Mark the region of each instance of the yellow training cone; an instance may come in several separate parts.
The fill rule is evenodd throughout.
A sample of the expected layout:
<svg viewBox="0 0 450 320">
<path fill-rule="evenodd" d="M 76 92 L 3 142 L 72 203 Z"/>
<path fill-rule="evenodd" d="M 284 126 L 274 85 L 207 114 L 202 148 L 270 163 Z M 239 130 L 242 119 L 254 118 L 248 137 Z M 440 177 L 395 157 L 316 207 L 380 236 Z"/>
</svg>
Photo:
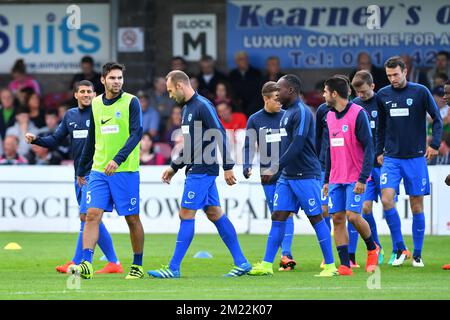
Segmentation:
<svg viewBox="0 0 450 320">
<path fill-rule="evenodd" d="M 14 242 L 10 242 L 12 243 L 8 243 L 4 248 L 6 250 L 20 250 L 22 249 L 20 245 Z"/>
</svg>

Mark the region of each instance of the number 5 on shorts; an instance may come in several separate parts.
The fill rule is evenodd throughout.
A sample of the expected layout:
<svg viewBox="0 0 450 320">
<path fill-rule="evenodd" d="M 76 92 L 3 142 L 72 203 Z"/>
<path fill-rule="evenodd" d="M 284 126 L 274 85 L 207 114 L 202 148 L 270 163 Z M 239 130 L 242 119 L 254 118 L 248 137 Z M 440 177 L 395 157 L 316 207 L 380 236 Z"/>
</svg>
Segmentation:
<svg viewBox="0 0 450 320">
<path fill-rule="evenodd" d="M 91 201 L 91 193 L 90 195 L 91 191 L 88 191 L 86 195 L 86 202 L 88 205 Z"/>
<path fill-rule="evenodd" d="M 386 184 L 387 182 L 387 173 L 383 173 L 381 176 L 381 179 L 380 180 L 382 185 Z"/>
</svg>

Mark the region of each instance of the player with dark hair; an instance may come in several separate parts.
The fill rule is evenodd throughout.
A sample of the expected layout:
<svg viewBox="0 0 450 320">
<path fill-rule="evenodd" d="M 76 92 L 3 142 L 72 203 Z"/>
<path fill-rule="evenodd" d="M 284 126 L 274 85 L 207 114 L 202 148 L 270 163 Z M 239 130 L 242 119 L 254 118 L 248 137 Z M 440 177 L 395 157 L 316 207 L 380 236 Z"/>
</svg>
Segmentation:
<svg viewBox="0 0 450 320">
<path fill-rule="evenodd" d="M 410 255 L 406 248 L 401 230 L 401 224 L 399 215 L 395 206 L 395 197 L 399 192 L 399 182 L 403 179 L 406 192 L 409 196 L 413 219 L 412 229 L 414 248 L 412 266 L 417 267 L 425 267 L 422 258 L 422 249 L 425 231 L 425 223 L 423 197 L 430 194 L 430 188 L 428 172 L 426 161 L 437 156 L 442 132 L 442 120 L 437 106 L 429 90 L 422 85 L 410 82 L 406 80 L 407 69 L 401 57 L 395 56 L 388 59 L 384 64 L 386 73 L 391 85 L 380 89 L 377 94 L 378 116 L 378 123 L 376 152 L 378 163 L 382 165 L 380 179 L 384 214 L 397 248 L 396 256 L 392 263 L 393 266 L 401 266 Z M 432 141 L 426 148 L 426 115 L 427 111 L 433 120 L 432 129 Z"/>
<path fill-rule="evenodd" d="M 325 80 L 324 97 L 326 102 L 331 108 L 327 115 L 327 124 L 329 136 L 329 148 L 327 154 L 325 180 L 322 194 L 329 196 L 329 213 L 332 214 L 336 246 L 341 262 L 339 269 L 339 275 L 352 275 L 348 246 L 348 234 L 345 225 L 347 220 L 351 223 L 365 241 L 368 252 L 366 267 L 366 272 L 373 272 L 378 263 L 379 248 L 373 239 L 369 225 L 361 216 L 362 202 L 366 186 L 366 182 L 370 175 L 374 155 L 372 138 L 367 115 L 363 108 L 353 103 L 348 100 L 350 90 L 348 80 L 335 76 Z"/>
<path fill-rule="evenodd" d="M 87 196 L 87 204 L 88 210 L 83 238 L 83 260 L 79 265 L 74 265 L 69 268 L 73 273 L 79 273 L 82 278 L 90 279 L 93 275 L 92 263 L 95 246 L 98 240 L 99 228 L 104 211 L 111 212 L 114 206 L 119 216 L 124 216 L 129 228 L 132 247 L 134 256 L 130 271 L 125 279 L 129 280 L 143 278 L 144 276 L 142 265 L 144 241 L 144 231 L 139 216 L 139 149 L 139 143 L 142 136 L 142 115 L 141 108 L 138 98 L 121 90 L 124 82 L 123 74 L 125 67 L 121 64 L 110 62 L 103 66 L 101 81 L 105 88 L 105 93 L 93 99 L 90 115 L 88 135 L 76 172 L 78 184 L 82 185 L 86 184 L 86 177 L 92 162 L 92 168 L 90 172 Z"/>
<path fill-rule="evenodd" d="M 60 124 L 54 133 L 44 137 L 38 137 L 31 133 L 26 133 L 25 138 L 28 143 L 35 144 L 50 149 L 54 149 L 63 143 L 69 135 L 72 147 L 72 157 L 74 160 L 74 169 L 78 166 L 88 133 L 90 122 L 91 103 L 95 95 L 93 84 L 87 80 L 82 80 L 76 84 L 74 96 L 78 103 L 78 107 L 69 109 L 65 114 Z M 79 264 L 82 260 L 82 241 L 87 212 L 86 201 L 87 185 L 78 186 L 75 176 L 75 190 L 76 196 L 79 206 L 81 225 L 74 256 L 72 260 L 63 265 L 55 267 L 57 271 L 63 273 L 67 273 L 70 266 L 74 264 Z M 99 224 L 99 245 L 109 262 L 102 270 L 95 271 L 97 273 L 122 273 L 123 269 L 116 255 L 110 234 L 103 223 Z"/>
<path fill-rule="evenodd" d="M 277 167 L 268 169 L 264 174 L 268 180 L 279 171 L 283 171 L 277 182 L 274 198 L 274 207 L 272 215 L 272 224 L 267 241 L 265 257 L 262 262 L 255 265 L 249 275 L 273 275 L 273 261 L 285 234 L 287 217 L 293 212 L 298 212 L 301 206 L 310 221 L 316 233 L 325 261 L 325 267 L 318 276 L 330 277 L 338 275 L 333 256 L 330 231 L 322 216 L 320 185 L 321 174 L 320 169 L 320 164 L 317 157 L 314 144 L 314 125 L 312 113 L 299 98 L 301 87 L 300 79 L 296 75 L 289 74 L 279 79 L 277 83 L 279 87 L 279 99 L 286 110 L 280 122 L 281 154 Z"/>
<path fill-rule="evenodd" d="M 260 152 L 260 169 L 261 181 L 269 209 L 272 214 L 273 210 L 273 202 L 277 179 L 281 176 L 281 171 L 271 177 L 270 181 L 266 181 L 266 176 L 263 174 L 264 170 L 270 168 L 274 159 L 278 159 L 281 139 L 279 128 L 280 121 L 285 111 L 281 109 L 281 105 L 278 100 L 278 93 L 279 89 L 277 83 L 273 81 L 268 81 L 263 86 L 261 92 L 264 102 L 264 107 L 260 110 L 249 117 L 246 130 L 246 135 L 243 152 L 244 158 L 243 175 L 248 179 L 252 173 L 252 162 L 257 151 L 257 148 Z M 291 249 L 294 231 L 293 213 L 291 213 L 286 222 L 286 228 L 284 237 L 281 246 L 282 256 L 279 271 L 289 271 L 294 269 L 296 262 L 293 258 Z"/>
<path fill-rule="evenodd" d="M 180 105 L 184 105 L 182 112 L 182 133 L 184 137 L 184 145 L 181 153 L 162 174 L 162 181 L 169 184 L 172 178 L 178 170 L 186 166 L 186 177 L 179 215 L 181 221 L 173 256 L 168 266 L 163 266 L 159 269 L 147 271 L 149 275 L 156 278 L 180 278 L 180 266 L 194 236 L 195 230 L 195 217 L 197 210 L 203 209 L 209 220 L 215 224 L 219 234 L 233 257 L 234 267 L 224 276 L 229 277 L 238 277 L 244 275 L 251 270 L 251 265 L 242 252 L 234 226 L 222 210 L 215 180 L 219 174 L 219 167 L 217 156 L 217 147 L 219 147 L 222 157 L 225 182 L 231 186 L 237 182 L 233 172 L 234 162 L 230 157 L 227 142 L 226 133 L 211 102 L 194 91 L 187 74 L 179 70 L 175 70 L 168 73 L 166 77 L 166 85 L 169 96 Z M 204 134 L 213 133 L 213 138 L 204 140 Z"/>
</svg>

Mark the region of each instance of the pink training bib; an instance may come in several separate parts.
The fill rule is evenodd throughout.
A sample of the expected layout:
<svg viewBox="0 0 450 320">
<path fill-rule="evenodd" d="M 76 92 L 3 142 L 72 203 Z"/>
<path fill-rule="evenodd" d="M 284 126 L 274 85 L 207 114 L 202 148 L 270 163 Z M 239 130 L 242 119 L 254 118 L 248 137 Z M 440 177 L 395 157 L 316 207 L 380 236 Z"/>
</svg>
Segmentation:
<svg viewBox="0 0 450 320">
<path fill-rule="evenodd" d="M 331 162 L 331 166 L 329 183 L 334 184 L 347 184 L 357 182 L 359 178 L 363 165 L 364 155 L 363 147 L 356 137 L 356 120 L 362 107 L 356 104 L 352 103 L 346 114 L 341 119 L 337 119 L 335 112 L 328 112 L 327 117 L 327 123 L 329 131 L 329 135 Z"/>
</svg>

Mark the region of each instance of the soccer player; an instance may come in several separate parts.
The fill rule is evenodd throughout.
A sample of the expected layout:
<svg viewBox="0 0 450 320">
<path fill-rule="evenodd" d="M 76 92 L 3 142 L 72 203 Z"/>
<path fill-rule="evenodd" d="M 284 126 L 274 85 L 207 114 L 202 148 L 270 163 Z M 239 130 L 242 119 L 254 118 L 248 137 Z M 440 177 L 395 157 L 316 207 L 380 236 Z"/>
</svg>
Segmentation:
<svg viewBox="0 0 450 320">
<path fill-rule="evenodd" d="M 277 83 L 279 87 L 279 100 L 286 110 L 280 122 L 281 150 L 281 156 L 278 163 L 278 168 L 270 168 L 265 175 L 268 181 L 277 171 L 283 171 L 277 182 L 274 198 L 271 229 L 268 236 L 264 260 L 254 266 L 249 275 L 273 275 L 273 261 L 285 234 L 286 221 L 291 212 L 298 212 L 300 206 L 308 217 L 316 233 L 325 261 L 325 267 L 318 276 L 325 276 L 329 277 L 338 275 L 334 262 L 332 250 L 330 230 L 322 217 L 320 185 L 321 174 L 319 161 L 316 154 L 314 143 L 314 123 L 311 111 L 304 104 L 299 97 L 301 86 L 300 80 L 297 76 L 290 74 L 279 79 Z"/>
<path fill-rule="evenodd" d="M 140 104 L 138 98 L 121 90 L 124 82 L 123 74 L 125 67 L 120 63 L 110 62 L 103 65 L 101 81 L 105 88 L 105 93 L 92 100 L 92 109 L 90 115 L 88 135 L 76 173 L 79 186 L 86 184 L 86 177 L 92 161 L 92 168 L 90 172 L 86 200 L 88 210 L 83 237 L 83 260 L 79 265 L 74 265 L 69 268 L 72 273 L 79 273 L 82 278 L 89 279 L 93 276 L 92 260 L 95 246 L 98 240 L 100 223 L 104 211 L 111 212 L 114 206 L 119 216 L 125 216 L 130 232 L 131 241 L 134 257 L 131 269 L 125 279 L 129 280 L 143 278 L 144 274 L 142 266 L 144 238 L 144 231 L 139 216 L 139 143 L 142 136 L 142 116 Z"/>
<path fill-rule="evenodd" d="M 329 135 L 329 148 L 327 154 L 325 179 L 322 193 L 329 196 L 329 213 L 332 214 L 333 221 L 335 242 L 341 263 L 339 270 L 339 275 L 352 275 L 348 250 L 348 233 L 346 227 L 346 220 L 353 225 L 364 240 L 368 251 L 366 266 L 366 272 L 373 272 L 378 263 L 379 248 L 373 239 L 369 225 L 360 215 L 362 207 L 362 202 L 366 186 L 366 182 L 370 175 L 374 154 L 374 149 L 367 115 L 363 108 L 349 101 L 349 83 L 341 77 L 333 76 L 325 81 L 324 96 L 326 102 L 331 108 L 327 115 L 327 124 Z"/>
<path fill-rule="evenodd" d="M 74 169 L 78 166 L 85 142 L 88 134 L 88 130 L 90 123 L 91 104 L 92 100 L 95 96 L 94 86 L 89 80 L 82 80 L 76 84 L 74 96 L 78 103 L 78 107 L 72 108 L 66 112 L 62 121 L 55 132 L 45 137 L 38 137 L 31 133 L 26 133 L 25 138 L 28 143 L 35 144 L 44 147 L 54 149 L 61 145 L 69 134 L 72 146 L 72 157 L 74 160 Z M 86 201 L 87 185 L 78 186 L 75 176 L 75 192 L 79 206 L 81 225 L 78 239 L 73 259 L 65 264 L 56 267 L 57 272 L 67 273 L 70 265 L 81 263 L 83 249 L 82 242 L 87 210 Z M 96 271 L 96 273 L 123 273 L 123 269 L 116 255 L 111 237 L 104 224 L 100 222 L 99 229 L 99 236 L 98 243 L 109 262 L 103 269 Z"/>
<path fill-rule="evenodd" d="M 186 166 L 186 177 L 179 215 L 181 221 L 173 256 L 168 266 L 164 266 L 160 269 L 147 271 L 149 275 L 156 278 L 180 278 L 180 266 L 194 236 L 196 211 L 200 209 L 204 210 L 209 220 L 214 223 L 222 239 L 232 255 L 235 266 L 224 276 L 229 277 L 238 277 L 244 275 L 251 270 L 251 265 L 243 255 L 234 226 L 221 209 L 218 192 L 215 181 L 219 173 L 219 166 L 216 153 L 219 145 L 222 156 L 225 182 L 231 186 L 237 182 L 233 172 L 234 162 L 230 159 L 227 146 L 226 133 L 211 102 L 194 91 L 191 86 L 189 77 L 183 71 L 173 70 L 166 77 L 168 95 L 180 105 L 184 105 L 182 113 L 182 131 L 184 138 L 184 144 L 182 152 L 163 173 L 162 181 L 169 184 L 172 178 L 178 170 Z"/>
<path fill-rule="evenodd" d="M 252 173 L 252 162 L 256 152 L 255 147 L 260 150 L 260 167 L 261 181 L 264 191 L 269 209 L 272 214 L 273 210 L 273 202 L 277 180 L 281 174 L 281 171 L 271 177 L 268 182 L 262 172 L 271 167 L 274 157 L 278 160 L 281 139 L 279 131 L 280 121 L 285 111 L 281 109 L 281 105 L 278 100 L 278 87 L 276 82 L 270 81 L 263 85 L 262 90 L 262 95 L 264 102 L 264 107 L 259 111 L 250 116 L 247 123 L 245 143 L 243 152 L 244 156 L 243 176 L 248 179 Z M 293 213 L 291 213 L 286 222 L 286 228 L 284 237 L 281 246 L 282 256 L 279 271 L 289 271 L 295 268 L 296 262 L 293 258 L 291 249 L 294 231 Z"/>
<path fill-rule="evenodd" d="M 389 226 L 393 239 L 397 246 L 396 256 L 392 263 L 393 266 L 401 266 L 410 254 L 406 249 L 403 239 L 399 215 L 395 207 L 394 197 L 399 191 L 400 180 L 403 180 L 406 192 L 409 196 L 413 219 L 412 230 L 414 246 L 412 265 L 416 267 L 424 267 L 422 256 L 422 249 L 425 231 L 425 223 L 423 203 L 423 197 L 430 194 L 430 188 L 428 172 L 426 161 L 436 156 L 438 152 L 442 130 L 442 120 L 437 106 L 429 90 L 422 85 L 406 81 L 407 70 L 403 61 L 398 55 L 388 59 L 384 64 L 386 73 L 391 85 L 380 89 L 377 94 L 378 114 L 378 123 L 376 152 L 378 163 L 382 165 L 380 178 L 382 193 L 382 200 L 385 218 Z M 433 120 L 432 129 L 432 141 L 426 148 L 426 115 L 427 111 Z"/>
<path fill-rule="evenodd" d="M 371 73 L 365 70 L 359 70 L 352 79 L 352 86 L 356 93 L 357 97 L 352 102 L 363 107 L 367 112 L 369 118 L 371 131 L 373 139 L 373 145 L 376 146 L 376 132 L 378 116 L 376 94 L 374 90 L 375 86 Z M 380 248 L 379 261 L 380 265 L 383 261 L 384 251 L 379 241 L 376 223 L 372 213 L 373 201 L 378 202 L 379 197 L 381 200 L 380 177 L 380 166 L 375 156 L 374 157 L 373 168 L 371 172 L 371 178 L 367 183 L 362 210 L 364 219 L 368 222 L 374 239 L 377 244 Z M 355 264 L 355 257 L 350 255 L 350 259 Z"/>
<path fill-rule="evenodd" d="M 322 188 L 324 183 L 326 164 L 326 156 L 328 151 L 329 145 L 328 129 L 327 127 L 326 118 L 330 108 L 326 103 L 322 103 L 319 107 L 316 113 L 316 149 L 321 165 Z M 359 267 L 355 260 L 355 254 L 359 235 L 358 232 L 351 223 L 347 223 L 347 227 L 349 236 L 349 245 L 350 267 Z M 323 216 L 331 231 L 331 217 L 328 208 L 329 197 L 324 195 L 323 196 L 323 191 L 321 195 Z M 350 89 L 350 81 L 347 76 L 338 74 L 335 76 L 343 78 L 348 83 Z M 322 260 L 321 267 L 322 269 L 325 263 Z M 351 94 L 351 89 L 348 93 Z"/>
</svg>

